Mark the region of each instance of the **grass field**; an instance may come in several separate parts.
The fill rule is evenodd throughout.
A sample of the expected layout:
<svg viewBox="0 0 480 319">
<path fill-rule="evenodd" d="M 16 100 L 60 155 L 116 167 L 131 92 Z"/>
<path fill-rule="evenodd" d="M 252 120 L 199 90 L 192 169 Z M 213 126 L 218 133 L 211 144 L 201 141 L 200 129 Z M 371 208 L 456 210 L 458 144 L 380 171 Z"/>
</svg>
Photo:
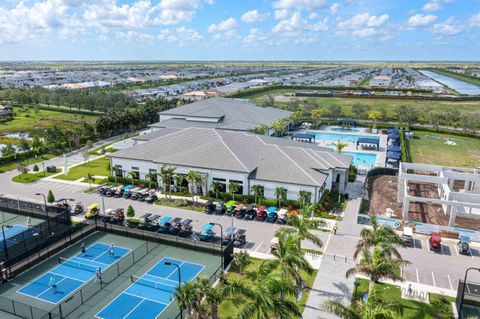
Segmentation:
<svg viewBox="0 0 480 319">
<path fill-rule="evenodd" d="M 95 176 L 106 176 L 110 175 L 110 171 L 108 170 L 109 158 L 107 157 L 102 157 L 92 161 L 76 166 L 70 169 L 68 174 L 66 176 L 62 174 L 54 178 L 59 179 L 73 181 L 83 178 L 89 173 Z"/>
<path fill-rule="evenodd" d="M 289 99 L 294 99 L 314 103 L 320 107 L 327 107 L 331 105 L 337 105 L 341 107 L 345 117 L 354 117 L 352 110 L 352 105 L 359 104 L 368 105 L 373 109 L 377 109 L 384 107 L 387 111 L 387 116 L 393 119 L 397 107 L 403 105 L 409 105 L 419 110 L 426 108 L 433 109 L 441 111 L 445 111 L 449 109 L 456 109 L 462 112 L 477 112 L 480 108 L 480 101 L 437 101 L 409 99 L 375 98 L 319 97 L 288 97 L 283 95 L 286 93 L 292 93 L 298 91 L 306 92 L 311 91 L 319 91 L 317 90 L 308 90 L 280 89 L 267 92 L 255 93 L 245 97 L 260 106 L 266 95 L 271 95 L 275 96 L 275 106 L 281 108 L 286 108 Z"/>
<path fill-rule="evenodd" d="M 239 297 L 225 299 L 219 306 L 219 317 L 223 319 L 236 319 L 242 308 L 243 303 L 243 299 Z M 257 271 L 263 261 L 259 259 L 251 258 L 252 262 L 244 270 L 245 275 L 241 276 L 239 273 L 232 271 L 227 274 L 229 280 L 238 280 L 248 285 L 254 286 L 256 283 L 251 281 L 246 274 L 249 272 L 253 272 Z M 303 277 L 306 281 L 307 287 L 311 287 L 313 283 L 318 271 L 316 269 L 311 275 L 301 272 Z M 309 295 L 310 291 L 307 289 L 303 294 L 298 304 L 300 312 L 302 313 Z M 292 301 L 295 301 L 293 297 L 288 298 L 293 298 Z"/>
<path fill-rule="evenodd" d="M 14 119 L 10 121 L 0 123 L 0 134 L 23 132 L 29 132 L 35 129 L 41 129 L 57 125 L 64 127 L 69 127 L 78 125 L 83 122 L 87 122 L 92 124 L 96 121 L 96 116 L 88 115 L 81 115 L 70 113 L 45 110 L 39 110 L 36 112 L 31 109 L 28 113 L 20 112 L 19 108 L 14 108 L 16 115 Z"/>
<path fill-rule="evenodd" d="M 22 161 L 28 165 L 36 163 L 39 163 L 43 161 L 48 160 L 56 156 L 52 154 L 44 154 L 36 158 L 31 158 L 27 160 Z M 0 173 L 2 173 L 16 169 L 17 162 L 11 162 L 11 163 L 3 164 L 0 165 Z"/>
<path fill-rule="evenodd" d="M 60 169 L 57 169 L 55 173 L 40 172 L 36 173 L 29 173 L 17 175 L 12 178 L 12 181 L 19 183 L 29 183 L 34 182 L 43 178 L 60 172 Z"/>
<path fill-rule="evenodd" d="M 403 307 L 404 315 L 397 317 L 403 319 L 453 319 L 453 312 L 450 303 L 446 304 L 440 302 L 440 295 L 430 293 L 429 296 L 430 300 L 430 304 L 423 303 L 404 299 L 401 298 L 401 294 L 400 287 L 394 285 L 378 283 L 375 287 L 376 292 L 380 294 L 381 300 L 389 300 L 399 302 Z M 361 283 L 357 290 L 357 301 L 365 294 L 368 292 L 368 280 L 356 278 L 356 280 Z M 453 302 L 455 298 L 447 297 L 448 302 Z"/>
<path fill-rule="evenodd" d="M 480 139 L 437 133 L 415 131 L 414 134 L 419 138 L 412 138 L 409 140 L 410 146 L 411 158 L 411 162 L 440 165 L 475 168 L 480 166 Z M 447 138 L 456 143 L 456 145 L 449 145 L 445 144 Z"/>
</svg>

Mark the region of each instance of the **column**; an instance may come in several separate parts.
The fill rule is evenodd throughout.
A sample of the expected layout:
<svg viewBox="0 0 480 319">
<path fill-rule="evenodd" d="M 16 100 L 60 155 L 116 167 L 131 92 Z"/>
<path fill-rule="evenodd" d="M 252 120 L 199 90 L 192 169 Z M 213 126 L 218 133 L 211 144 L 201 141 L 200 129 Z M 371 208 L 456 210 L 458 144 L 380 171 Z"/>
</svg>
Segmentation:
<svg viewBox="0 0 480 319">
<path fill-rule="evenodd" d="M 449 221 L 449 225 L 450 227 L 454 227 L 455 226 L 456 214 L 456 206 L 452 205 L 448 205 L 448 207 L 447 211 L 449 211 L 450 215 Z"/>
</svg>

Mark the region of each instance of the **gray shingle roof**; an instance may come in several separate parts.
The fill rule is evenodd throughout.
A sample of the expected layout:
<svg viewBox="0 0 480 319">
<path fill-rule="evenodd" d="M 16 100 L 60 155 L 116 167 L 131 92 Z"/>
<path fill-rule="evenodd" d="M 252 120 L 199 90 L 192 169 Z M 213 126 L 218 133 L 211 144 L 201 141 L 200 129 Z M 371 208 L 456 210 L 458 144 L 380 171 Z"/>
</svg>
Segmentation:
<svg viewBox="0 0 480 319">
<path fill-rule="evenodd" d="M 292 112 L 269 107 L 259 107 L 245 100 L 222 98 L 210 98 L 189 104 L 173 109 L 160 112 L 160 115 L 178 116 L 185 117 L 202 117 L 219 119 L 217 123 L 206 123 L 181 119 L 175 119 L 158 122 L 151 126 L 158 127 L 213 127 L 231 130 L 240 130 L 249 131 L 254 129 L 262 124 L 270 125 L 279 120 L 289 116 Z"/>
<path fill-rule="evenodd" d="M 115 158 L 127 158 L 151 161 L 156 163 L 240 172 L 250 174 L 256 179 L 261 180 L 304 185 L 322 186 L 327 177 L 326 171 L 334 167 L 348 168 L 353 158 L 334 153 L 331 149 L 315 145 L 278 138 L 263 136 L 252 133 L 200 128 L 188 128 L 184 129 L 169 129 L 168 133 L 162 135 L 142 144 L 110 154 Z"/>
</svg>

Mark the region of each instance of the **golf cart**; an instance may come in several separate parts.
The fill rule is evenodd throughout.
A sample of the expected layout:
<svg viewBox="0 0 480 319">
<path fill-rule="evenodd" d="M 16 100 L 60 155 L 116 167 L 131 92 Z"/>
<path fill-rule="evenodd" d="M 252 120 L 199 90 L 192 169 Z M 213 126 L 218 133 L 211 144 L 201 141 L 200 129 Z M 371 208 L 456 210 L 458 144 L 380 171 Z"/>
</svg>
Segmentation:
<svg viewBox="0 0 480 319">
<path fill-rule="evenodd" d="M 442 250 L 441 249 L 441 238 L 439 233 L 437 232 L 432 232 L 429 241 L 430 246 L 431 250 L 438 251 Z"/>
<path fill-rule="evenodd" d="M 146 213 L 139 218 L 139 223 L 142 224 L 147 224 L 148 220 L 148 218 L 153 214 L 149 213 Z"/>
<path fill-rule="evenodd" d="M 458 246 L 458 251 L 460 254 L 469 255 L 471 254 L 471 250 L 470 245 L 471 241 L 469 236 L 463 235 L 461 235 L 459 239 Z"/>
<path fill-rule="evenodd" d="M 275 223 L 276 222 L 278 217 L 277 212 L 277 207 L 273 206 L 270 206 L 267 210 L 267 214 L 266 221 Z"/>
<path fill-rule="evenodd" d="M 129 198 L 131 195 L 131 190 L 133 189 L 133 185 L 127 185 L 123 187 L 123 197 L 125 198 Z"/>
<path fill-rule="evenodd" d="M 266 217 L 267 217 L 266 206 L 262 205 L 257 209 L 257 220 L 260 221 L 265 221 Z"/>
<path fill-rule="evenodd" d="M 240 219 L 245 217 L 245 206 L 244 204 L 240 204 L 235 207 L 234 214 L 235 217 Z"/>
<path fill-rule="evenodd" d="M 185 237 L 187 237 L 192 234 L 192 228 L 193 228 L 191 219 L 183 219 L 180 224 L 181 228 L 180 233 L 179 231 L 178 236 Z"/>
<path fill-rule="evenodd" d="M 93 218 L 99 214 L 100 208 L 100 204 L 98 203 L 94 203 L 87 207 L 86 213 L 84 217 L 88 219 Z"/>
<path fill-rule="evenodd" d="M 139 188 L 134 188 L 131 192 L 130 199 L 135 200 L 137 200 L 139 195 L 139 192 L 142 190 Z"/>
<path fill-rule="evenodd" d="M 161 233 L 168 233 L 170 227 L 170 223 L 169 223 L 172 218 L 168 216 L 164 216 L 159 222 L 159 227 L 158 232 Z"/>
<path fill-rule="evenodd" d="M 215 211 L 215 207 L 216 207 L 215 203 L 211 200 L 208 200 L 205 204 L 205 213 L 209 214 L 213 214 Z"/>
<path fill-rule="evenodd" d="M 288 210 L 283 208 L 281 208 L 277 213 L 277 222 L 284 225 L 288 223 Z"/>
<path fill-rule="evenodd" d="M 181 226 L 182 218 L 177 217 L 173 219 L 168 223 L 170 223 L 170 227 L 168 231 L 168 233 L 174 235 L 181 231 Z"/>
<path fill-rule="evenodd" d="M 236 228 L 230 226 L 225 229 L 223 236 L 222 244 L 226 246 L 227 245 L 231 242 L 234 237 L 234 234 L 236 230 Z"/>
<path fill-rule="evenodd" d="M 224 214 L 226 211 L 226 207 L 224 202 L 218 202 L 215 207 L 215 214 Z"/>
<path fill-rule="evenodd" d="M 137 193 L 137 200 L 141 202 L 145 201 L 145 200 L 148 195 L 149 189 L 146 188 L 141 190 Z"/>
<path fill-rule="evenodd" d="M 84 207 L 82 203 L 80 202 L 78 202 L 78 204 L 77 202 L 73 211 L 73 215 L 77 215 L 83 212 L 84 212 Z"/>
<path fill-rule="evenodd" d="M 208 223 L 202 227 L 199 239 L 201 241 L 210 241 L 214 239 L 214 237 L 215 233 L 211 229 L 215 226 L 212 224 Z"/>
<path fill-rule="evenodd" d="M 407 245 L 410 246 L 413 242 L 413 229 L 410 227 L 404 227 L 402 237 L 403 242 Z"/>
<path fill-rule="evenodd" d="M 150 190 L 148 193 L 148 194 L 145 199 L 146 202 L 148 203 L 152 203 L 158 200 L 158 198 L 156 194 L 156 191 L 154 190 Z"/>
<path fill-rule="evenodd" d="M 278 249 L 279 242 L 277 237 L 275 237 L 271 240 L 270 245 L 270 250 L 273 251 L 277 249 Z"/>
<path fill-rule="evenodd" d="M 229 216 L 233 215 L 237 204 L 236 201 L 232 200 L 229 200 L 225 205 L 227 209 L 226 211 L 226 215 Z"/>
<path fill-rule="evenodd" d="M 244 218 L 248 220 L 254 220 L 257 215 L 257 213 L 256 208 L 254 204 L 250 204 L 246 207 L 245 211 Z"/>
<path fill-rule="evenodd" d="M 246 230 L 242 229 L 236 229 L 234 233 L 234 247 L 239 247 L 243 246 L 246 242 Z"/>
<path fill-rule="evenodd" d="M 113 196 L 119 198 L 123 196 L 123 193 L 124 191 L 122 186 L 117 186 L 119 187 L 114 188 L 114 191 Z"/>
</svg>

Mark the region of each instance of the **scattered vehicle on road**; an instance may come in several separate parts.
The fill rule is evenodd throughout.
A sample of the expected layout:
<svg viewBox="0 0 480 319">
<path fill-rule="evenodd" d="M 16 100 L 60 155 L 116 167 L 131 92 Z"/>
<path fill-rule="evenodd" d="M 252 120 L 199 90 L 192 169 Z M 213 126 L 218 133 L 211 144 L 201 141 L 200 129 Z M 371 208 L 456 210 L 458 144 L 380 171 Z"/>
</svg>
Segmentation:
<svg viewBox="0 0 480 319">
<path fill-rule="evenodd" d="M 404 227 L 402 237 L 403 242 L 407 245 L 409 246 L 412 245 L 413 241 L 413 229 L 410 227 Z"/>
<path fill-rule="evenodd" d="M 89 219 L 93 218 L 99 214 L 100 208 L 100 204 L 98 203 L 94 203 L 87 207 L 86 211 L 85 218 Z"/>
<path fill-rule="evenodd" d="M 430 246 L 431 250 L 437 251 L 441 250 L 441 238 L 439 233 L 437 232 L 432 232 L 429 241 Z"/>
<path fill-rule="evenodd" d="M 78 204 L 77 202 L 73 211 L 73 215 L 77 215 L 83 213 L 85 209 L 82 203 L 80 202 L 78 202 Z"/>
<path fill-rule="evenodd" d="M 458 244 L 458 251 L 460 254 L 469 255 L 471 254 L 471 250 L 470 246 L 471 240 L 469 236 L 463 235 L 461 236 L 460 236 Z"/>
</svg>

